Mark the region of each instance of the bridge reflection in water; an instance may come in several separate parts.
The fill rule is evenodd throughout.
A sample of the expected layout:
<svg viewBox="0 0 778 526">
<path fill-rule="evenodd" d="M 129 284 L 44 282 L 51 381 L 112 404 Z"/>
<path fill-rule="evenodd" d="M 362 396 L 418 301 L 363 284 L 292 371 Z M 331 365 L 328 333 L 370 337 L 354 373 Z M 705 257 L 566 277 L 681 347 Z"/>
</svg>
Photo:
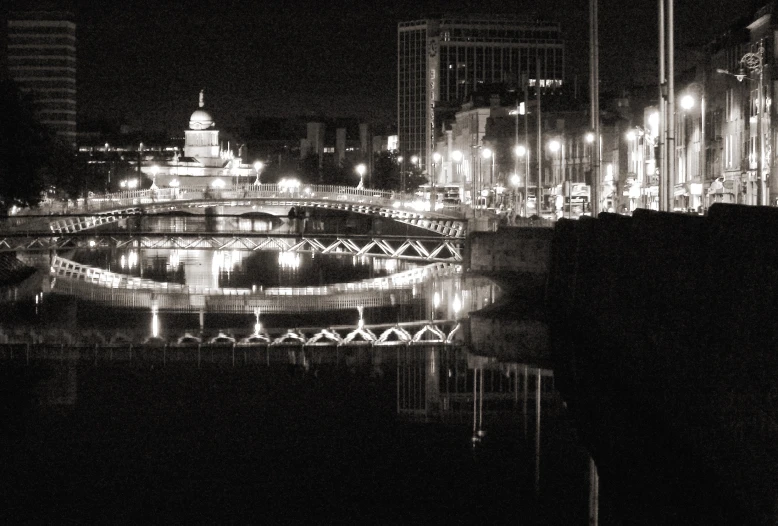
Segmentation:
<svg viewBox="0 0 778 526">
<path fill-rule="evenodd" d="M 134 355 L 129 361 L 129 346 L 95 346 L 0 345 L 0 373 L 11 371 L 18 378 L 38 378 L 32 391 L 42 405 L 34 405 L 37 417 L 21 428 L 21 439 L 15 441 L 11 469 L 20 469 L 24 455 L 37 447 L 48 461 L 25 466 L 26 471 L 53 478 L 66 471 L 84 483 L 59 490 L 72 497 L 80 496 L 82 486 L 116 510 L 142 504 L 142 500 L 124 498 L 132 484 L 151 484 L 160 499 L 159 510 L 165 517 L 173 514 L 170 496 L 210 495 L 220 486 L 226 493 L 218 500 L 240 514 L 247 500 L 239 488 L 247 483 L 256 494 L 295 514 L 281 495 L 291 490 L 283 476 L 292 477 L 298 490 L 327 481 L 339 496 L 331 511 L 318 507 L 315 500 L 334 491 L 316 488 L 302 508 L 313 523 L 330 523 L 342 508 L 371 517 L 375 507 L 401 524 L 401 513 L 427 517 L 428 508 L 405 505 L 428 499 L 438 519 L 468 516 L 471 522 L 553 524 L 585 524 L 587 492 L 580 449 L 560 445 L 558 430 L 566 418 L 550 371 L 478 357 L 459 344 L 422 341 L 389 345 L 251 345 L 215 344 L 132 347 Z M 349 471 L 358 469 L 360 485 L 388 469 L 397 477 L 359 493 L 350 478 Z M 118 476 L 93 485 L 90 474 L 106 462 L 115 467 Z M 205 482 L 193 483 L 170 466 L 191 466 Z M 21 486 L 27 496 L 50 494 L 32 481 Z M 202 353 L 199 365 L 191 359 L 180 359 L 187 353 Z M 27 509 L 24 516 L 46 513 L 43 508 Z M 45 437 L 45 446 L 34 445 L 33 436 Z M 224 461 L 229 474 L 212 466 Z M 156 477 L 177 483 L 165 488 Z M 305 479 L 313 471 L 321 481 Z M 257 473 L 270 482 L 258 484 Z M 364 502 L 354 495 L 371 496 Z M 111 496 L 99 484 L 107 483 Z M 560 487 L 559 476 L 569 481 Z M 25 495 L 16 503 L 30 501 Z"/>
</svg>

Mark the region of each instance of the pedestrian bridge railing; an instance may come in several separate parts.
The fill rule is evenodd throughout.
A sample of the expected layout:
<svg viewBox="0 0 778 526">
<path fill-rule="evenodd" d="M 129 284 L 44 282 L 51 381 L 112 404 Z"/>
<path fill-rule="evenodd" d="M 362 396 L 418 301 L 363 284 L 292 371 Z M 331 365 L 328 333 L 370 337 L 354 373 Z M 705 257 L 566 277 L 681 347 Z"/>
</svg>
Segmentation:
<svg viewBox="0 0 778 526">
<path fill-rule="evenodd" d="M 51 287 L 52 292 L 70 295 L 83 299 L 116 307 L 157 309 L 172 311 L 198 311 L 251 314 L 257 309 L 265 313 L 282 313 L 350 309 L 361 307 L 377 307 L 410 303 L 413 299 L 412 287 L 433 278 L 461 273 L 461 266 L 437 263 L 383 277 L 348 283 L 341 283 L 316 287 L 277 287 L 258 290 L 246 288 L 215 288 L 156 281 L 113 272 L 55 256 L 51 262 L 50 273 L 55 279 Z"/>
<path fill-rule="evenodd" d="M 53 201 L 46 202 L 36 210 L 23 210 L 8 223 L 5 229 L 29 228 L 21 218 L 34 222 L 33 216 L 42 214 L 66 215 L 70 217 L 51 220 L 50 231 L 60 233 L 73 232 L 116 221 L 118 216 L 175 209 L 186 206 L 234 205 L 255 203 L 259 201 L 281 206 L 307 206 L 342 209 L 358 213 L 377 215 L 423 228 L 448 236 L 463 236 L 466 226 L 465 209 L 447 209 L 429 210 L 429 203 L 412 194 L 403 194 L 385 191 L 343 186 L 315 185 L 300 188 L 276 184 L 259 184 L 216 189 L 208 187 L 189 187 L 137 190 L 97 195 L 87 200 L 78 200 L 75 205 Z"/>
</svg>

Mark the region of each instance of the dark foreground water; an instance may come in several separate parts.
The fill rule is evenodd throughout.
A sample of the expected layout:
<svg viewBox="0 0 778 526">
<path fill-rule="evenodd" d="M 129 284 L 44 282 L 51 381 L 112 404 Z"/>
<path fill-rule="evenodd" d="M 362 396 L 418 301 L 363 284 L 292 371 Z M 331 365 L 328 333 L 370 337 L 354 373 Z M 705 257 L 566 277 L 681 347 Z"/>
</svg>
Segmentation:
<svg viewBox="0 0 778 526">
<path fill-rule="evenodd" d="M 557 397 L 543 403 L 539 494 L 535 494 L 535 414 L 530 406 L 529 431 L 525 440 L 521 412 L 498 423 L 485 416 L 488 434 L 480 447 L 472 447 L 472 417 L 463 414 L 462 424 L 412 422 L 397 416 L 397 383 L 391 366 L 379 377 L 374 370 L 333 365 L 306 372 L 286 366 L 228 369 L 166 366 L 162 368 L 78 365 L 67 374 L 76 375 L 77 391 L 74 405 L 46 406 L 46 384 L 40 380 L 51 376 L 51 365 L 32 366 L 4 365 L 0 370 L 3 421 L 8 424 L 1 491 L 6 501 L 1 521 L 11 524 L 119 524 L 587 524 L 588 491 L 587 476 L 588 456 L 577 445 Z"/>
</svg>

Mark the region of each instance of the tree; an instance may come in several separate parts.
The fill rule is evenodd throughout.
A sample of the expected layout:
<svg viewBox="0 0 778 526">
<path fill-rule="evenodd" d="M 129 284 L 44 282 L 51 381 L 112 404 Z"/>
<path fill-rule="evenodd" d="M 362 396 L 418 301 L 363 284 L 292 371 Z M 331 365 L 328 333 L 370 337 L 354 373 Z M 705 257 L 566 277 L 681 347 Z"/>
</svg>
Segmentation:
<svg viewBox="0 0 778 526">
<path fill-rule="evenodd" d="M 375 156 L 374 161 L 372 179 L 372 186 L 378 189 L 397 191 L 401 189 L 402 185 L 401 171 L 398 163 L 396 153 L 388 151 L 382 151 Z"/>
<path fill-rule="evenodd" d="M 321 184 L 321 172 L 319 164 L 319 158 L 318 154 L 314 152 L 310 152 L 300 161 L 300 171 L 301 183 L 306 184 Z"/>
<path fill-rule="evenodd" d="M 4 124 L 0 130 L 0 173 L 0 215 L 6 215 L 11 207 L 34 207 L 40 203 L 51 175 L 49 159 L 54 136 L 36 120 L 29 99 L 23 95 L 16 85 L 11 80 L 0 80 L 0 110 Z"/>
<path fill-rule="evenodd" d="M 405 172 L 404 185 L 403 192 L 412 192 L 421 186 L 428 183 L 429 179 L 423 174 L 422 168 L 418 165 L 414 165 L 412 164 L 410 169 Z"/>
</svg>

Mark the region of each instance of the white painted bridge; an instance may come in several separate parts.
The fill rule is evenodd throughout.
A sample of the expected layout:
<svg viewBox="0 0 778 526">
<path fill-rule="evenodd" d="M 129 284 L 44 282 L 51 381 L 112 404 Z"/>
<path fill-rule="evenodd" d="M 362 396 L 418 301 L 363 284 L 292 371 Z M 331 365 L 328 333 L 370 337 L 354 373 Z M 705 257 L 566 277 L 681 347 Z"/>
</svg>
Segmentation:
<svg viewBox="0 0 778 526">
<path fill-rule="evenodd" d="M 85 201 L 81 200 L 74 206 L 57 203 L 47 203 L 35 211 L 27 211 L 17 216 L 2 229 L 9 231 L 46 229 L 53 233 L 73 233 L 118 221 L 122 217 L 139 214 L 151 214 L 217 207 L 233 207 L 266 208 L 287 211 L 291 207 L 302 207 L 341 210 L 354 213 L 383 217 L 424 229 L 449 237 L 465 237 L 467 223 L 463 210 L 455 209 L 428 210 L 429 205 L 414 195 L 351 187 L 324 185 L 293 188 L 276 184 L 238 186 L 222 189 L 203 187 L 188 187 L 130 191 L 95 196 Z M 43 214 L 53 217 L 37 216 Z"/>
<path fill-rule="evenodd" d="M 156 281 L 113 272 L 55 256 L 50 267 L 50 292 L 65 294 L 109 306 L 117 307 L 150 309 L 154 306 L 160 310 L 173 311 L 206 311 L 210 313 L 242 313 L 251 314 L 258 308 L 264 313 L 292 313 L 377 307 L 409 303 L 414 298 L 412 287 L 435 277 L 452 276 L 461 273 L 461 265 L 436 263 L 378 278 L 316 287 L 280 287 L 257 290 L 246 288 L 215 288 Z"/>
</svg>

